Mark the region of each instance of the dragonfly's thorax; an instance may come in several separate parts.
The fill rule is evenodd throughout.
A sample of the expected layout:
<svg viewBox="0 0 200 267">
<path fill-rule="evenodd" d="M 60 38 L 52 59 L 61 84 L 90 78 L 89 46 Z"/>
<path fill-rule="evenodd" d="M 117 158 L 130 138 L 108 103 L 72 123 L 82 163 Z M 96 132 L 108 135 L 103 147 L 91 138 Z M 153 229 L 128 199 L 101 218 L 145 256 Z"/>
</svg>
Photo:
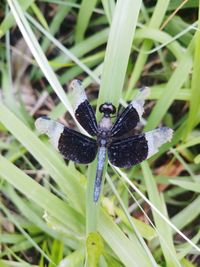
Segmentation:
<svg viewBox="0 0 200 267">
<path fill-rule="evenodd" d="M 108 145 L 110 137 L 111 130 L 112 126 L 112 122 L 110 116 L 108 114 L 104 114 L 104 115 L 98 125 L 98 131 L 99 133 L 97 137 L 97 141 L 99 145 L 100 146 L 104 146 L 106 147 Z"/>
<path fill-rule="evenodd" d="M 112 126 L 112 122 L 110 116 L 106 114 L 107 115 L 104 115 L 99 123 L 99 130 L 105 131 L 107 132 L 111 130 Z"/>
</svg>

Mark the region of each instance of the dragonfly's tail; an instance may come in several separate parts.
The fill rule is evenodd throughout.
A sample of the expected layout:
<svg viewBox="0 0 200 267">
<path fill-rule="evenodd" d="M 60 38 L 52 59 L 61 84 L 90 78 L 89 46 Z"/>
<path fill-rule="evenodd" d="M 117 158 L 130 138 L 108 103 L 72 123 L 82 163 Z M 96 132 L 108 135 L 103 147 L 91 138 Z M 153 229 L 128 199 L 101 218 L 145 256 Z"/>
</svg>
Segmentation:
<svg viewBox="0 0 200 267">
<path fill-rule="evenodd" d="M 93 201 L 96 203 L 98 200 L 100 195 L 101 189 L 102 177 L 103 173 L 104 165 L 106 158 L 106 148 L 104 147 L 100 147 L 98 153 L 98 158 L 96 174 L 95 182 L 94 187 Z"/>
</svg>

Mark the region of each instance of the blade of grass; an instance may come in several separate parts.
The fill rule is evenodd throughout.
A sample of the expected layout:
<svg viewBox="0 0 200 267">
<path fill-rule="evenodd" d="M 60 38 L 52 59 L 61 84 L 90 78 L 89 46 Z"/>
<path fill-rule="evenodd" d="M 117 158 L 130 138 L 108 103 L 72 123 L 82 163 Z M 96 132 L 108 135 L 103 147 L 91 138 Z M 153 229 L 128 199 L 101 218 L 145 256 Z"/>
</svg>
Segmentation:
<svg viewBox="0 0 200 267">
<path fill-rule="evenodd" d="M 115 1 L 113 0 L 108 1 L 106 0 L 101 0 L 106 16 L 109 23 L 110 24 L 111 24 L 114 12 L 115 6 Z"/>
<path fill-rule="evenodd" d="M 0 38 L 2 38 L 10 28 L 14 25 L 15 21 L 12 13 L 10 12 L 9 12 L 4 19 L 0 25 Z M 20 0 L 20 4 L 21 4 L 23 10 L 24 10 L 28 9 L 31 4 L 34 3 L 35 0 Z"/>
<path fill-rule="evenodd" d="M 152 264 L 144 251 L 138 243 L 138 242 L 135 243 L 128 239 L 119 228 L 107 214 L 102 210 L 99 218 L 98 229 L 105 241 L 107 242 L 118 257 L 126 267 L 139 267 L 137 266 L 144 267 L 152 266 Z"/>
<path fill-rule="evenodd" d="M 187 191 L 191 191 L 195 192 L 200 193 L 200 183 L 198 182 L 192 182 L 184 181 L 173 179 L 172 180 L 171 178 L 170 183 L 181 187 L 187 189 Z"/>
<path fill-rule="evenodd" d="M 191 251 L 192 253 L 192 249 L 190 245 L 188 244 L 184 244 L 179 247 L 181 247 L 179 252 L 178 254 L 178 258 L 181 259 L 184 257 L 186 257 Z M 200 239 L 200 231 L 198 231 L 196 235 L 192 238 L 192 243 L 193 241 L 196 245 L 199 241 Z"/>
<path fill-rule="evenodd" d="M 74 119 L 75 119 L 75 117 L 73 113 L 73 110 L 67 98 L 65 93 L 58 80 L 55 74 L 49 64 L 39 44 L 28 23 L 26 19 L 20 6 L 16 0 L 8 0 L 8 2 L 13 14 L 22 34 L 28 46 L 44 74 L 46 78 L 57 94 L 63 103 Z"/>
<path fill-rule="evenodd" d="M 6 194 L 10 197 L 8 198 L 13 201 L 20 212 L 30 221 L 36 226 L 41 229 L 41 230 L 54 238 L 58 238 L 56 233 L 48 227 L 47 226 L 44 221 L 40 218 L 36 212 L 30 209 L 30 208 L 24 200 L 20 198 L 13 188 L 11 186 L 7 185 L 3 189 L 4 193 L 8 193 Z"/>
<path fill-rule="evenodd" d="M 135 36 L 134 40 L 136 41 L 142 39 L 140 40 L 146 39 L 150 39 L 156 42 L 160 42 L 162 44 L 166 46 L 168 46 L 168 48 L 179 61 L 182 57 L 183 52 L 184 50 L 182 46 L 176 41 L 175 42 L 173 37 L 168 34 L 157 29 L 145 28 L 143 29 L 137 30 Z M 140 50 L 141 52 L 141 49 Z"/>
<path fill-rule="evenodd" d="M 44 256 L 48 261 L 49 262 L 50 262 L 55 265 L 54 263 L 44 251 L 43 253 L 43 251 L 40 247 L 30 236 L 17 222 L 14 218 L 14 217 L 6 207 L 0 202 L 0 208 L 6 215 L 9 219 L 18 229 L 22 234 L 23 232 L 23 234 L 33 247 L 35 247 L 38 252 L 40 252 L 40 254 Z M 14 252 L 18 250 L 14 249 Z M 1 162 L 1 158 L 0 160 Z M 16 247 L 17 249 L 17 246 Z"/>
<path fill-rule="evenodd" d="M 65 56 L 70 58 L 72 60 L 78 65 L 89 75 L 98 83 L 100 82 L 99 78 L 97 77 L 96 76 L 93 71 L 92 71 L 83 63 L 72 53 L 66 48 L 55 38 L 47 31 L 33 18 L 27 13 L 26 12 L 26 16 L 32 24 L 40 30 L 44 35 L 48 37 L 49 40 L 51 40 L 51 42 L 55 44 L 55 46 L 59 48 L 64 54 Z"/>
<path fill-rule="evenodd" d="M 168 40 L 167 42 L 160 45 L 156 45 L 156 47 L 152 49 L 147 51 L 142 51 L 141 49 L 137 49 L 136 47 L 136 50 L 143 52 L 143 53 L 148 55 L 152 54 L 156 52 L 160 53 L 161 58 L 162 57 L 162 53 L 159 51 L 163 48 L 177 40 L 182 36 L 183 36 L 188 32 L 193 30 L 194 32 L 194 28 L 196 31 L 196 28 L 197 22 L 194 22 L 194 23 L 190 25 L 186 28 L 180 32 L 175 35 L 176 36 L 171 37 L 171 40 Z M 193 36 L 193 34 L 189 40 L 188 44 L 188 46 L 190 42 Z M 184 49 L 183 50 L 184 52 Z"/>
<path fill-rule="evenodd" d="M 75 36 L 75 41 L 78 42 L 82 41 L 85 33 L 88 26 L 89 21 L 95 7 L 97 3 L 97 0 L 82 0 L 80 8 L 78 15 L 76 27 Z"/>
<path fill-rule="evenodd" d="M 32 265 L 31 263 L 31 265 L 25 262 L 19 262 L 8 260 L 0 260 L 1 267 L 38 267 L 38 265 L 36 266 L 37 265 Z"/>
<path fill-rule="evenodd" d="M 7 181 L 20 191 L 20 192 L 33 201 L 43 209 L 50 213 L 53 216 L 59 220 L 70 229 L 75 233 L 79 234 L 83 231 L 83 227 L 82 222 L 83 220 L 81 216 L 67 204 L 51 193 L 49 192 L 43 187 L 36 182 L 30 177 L 25 174 L 19 169 L 11 163 L 6 159 L 0 155 L 0 175 Z M 51 203 L 51 205 L 48 204 Z"/>
<path fill-rule="evenodd" d="M 45 28 L 48 30 L 49 30 L 48 24 L 46 20 L 38 6 L 34 3 L 32 3 L 31 6 L 31 8 L 33 12 L 37 18 L 43 26 Z"/>
<path fill-rule="evenodd" d="M 128 0 L 124 1 L 120 0 L 117 3 L 114 13 L 113 19 L 109 36 L 104 63 L 102 78 L 99 95 L 97 108 L 102 103 L 106 102 L 111 102 L 115 105 L 119 105 L 118 104 L 121 94 L 123 87 L 126 72 L 132 44 L 136 26 L 137 20 L 139 13 L 141 5 L 141 1 L 139 0 L 134 1 Z M 99 112 L 97 115 L 99 116 Z"/>
<path fill-rule="evenodd" d="M 162 249 L 167 265 L 168 266 L 178 266 L 180 267 L 181 265 L 178 261 L 174 245 L 173 244 L 172 234 L 171 229 L 167 223 L 161 218 L 159 216 L 153 209 L 152 211 L 154 219 L 158 232 L 162 234 L 162 239 L 160 239 L 160 242 Z M 145 162 L 141 164 L 145 182 L 147 189 L 148 195 L 151 202 L 155 207 L 167 217 L 166 210 L 165 206 L 163 201 L 159 195 L 158 190 L 150 169 L 147 163 Z M 163 238 L 164 240 L 166 242 L 163 242 Z"/>
<path fill-rule="evenodd" d="M 195 122 L 198 115 L 198 113 L 200 110 L 200 91 L 199 89 L 200 79 L 199 75 L 200 71 L 200 63 L 199 65 L 200 59 L 200 7 L 198 10 L 199 12 L 198 17 L 199 15 L 198 22 L 198 28 L 196 33 L 194 53 L 194 59 L 191 86 L 191 93 L 190 106 L 189 115 L 188 119 L 187 124 L 185 135 L 184 137 L 186 138 L 195 125 Z M 199 4 L 200 6 L 200 2 L 199 0 Z"/>
<path fill-rule="evenodd" d="M 182 211 L 177 214 L 171 219 L 172 223 L 173 223 L 180 229 L 182 229 L 189 224 L 198 217 L 200 212 L 199 208 L 200 202 L 200 196 L 198 196 L 198 197 L 186 206 Z"/>
<path fill-rule="evenodd" d="M 106 28 L 91 36 L 76 45 L 70 49 L 70 52 L 76 56 L 76 57 L 80 58 L 84 55 L 88 53 L 93 51 L 93 50 L 98 48 L 99 46 L 104 45 L 107 40 L 108 36 L 108 29 Z M 53 59 L 56 63 L 57 61 L 59 66 L 59 63 L 61 68 L 64 64 L 64 66 L 70 62 L 70 58 L 63 57 L 63 53 L 60 54 L 62 55 L 60 55 Z M 58 67 L 53 69 L 58 69 Z"/>
<path fill-rule="evenodd" d="M 84 256 L 84 251 L 83 249 L 79 249 L 72 253 L 68 256 L 63 259 L 58 265 L 58 267 L 78 267 L 83 266 Z"/>
<path fill-rule="evenodd" d="M 123 86 L 130 53 L 138 16 L 141 4 L 141 0 L 134 1 L 130 0 L 119 0 L 116 5 L 115 9 L 108 41 L 104 63 L 103 68 L 102 79 L 99 94 L 98 102 L 97 107 L 102 103 L 107 102 L 111 102 L 116 105 L 119 101 L 121 94 Z M 94 206 L 93 199 L 93 188 L 94 182 L 96 161 L 89 166 L 88 176 L 87 197 L 86 201 L 87 203 L 87 216 L 86 225 L 87 233 L 94 231 L 96 231 L 97 227 L 99 204 Z M 97 117 L 99 116 L 98 107 L 97 109 Z"/>
<path fill-rule="evenodd" d="M 71 7 L 73 8 L 80 9 L 80 4 L 73 3 L 72 0 L 69 2 L 70 1 L 65 2 L 67 1 L 57 0 L 40 0 L 43 2 L 53 3 L 58 4 L 64 6 Z M 102 9 L 98 8 L 94 8 L 94 13 L 104 15 L 104 13 Z"/>
<path fill-rule="evenodd" d="M 130 225 L 131 225 L 132 229 L 134 232 L 134 236 L 132 240 L 134 244 L 138 247 L 139 246 L 143 247 L 146 252 L 146 253 L 148 257 L 151 262 L 152 266 L 157 267 L 157 262 L 156 264 L 155 260 L 152 255 L 151 252 L 144 241 L 134 221 L 130 215 L 129 212 L 125 206 L 119 194 L 115 188 L 114 184 L 113 184 L 109 175 L 107 173 L 106 177 L 106 181 L 107 180 L 112 190 L 115 194 L 119 202 L 121 207 L 122 207 L 123 212 L 125 213 Z M 138 242 L 138 246 L 137 244 Z"/>
<path fill-rule="evenodd" d="M 193 0 L 186 2 L 182 7 L 181 9 L 191 8 L 194 7 L 198 7 L 198 0 Z M 169 6 L 168 7 L 169 12 L 170 10 L 174 10 L 184 1 L 180 0 L 178 0 L 170 2 Z"/>
<path fill-rule="evenodd" d="M 200 248 L 196 245 L 188 238 L 166 217 L 151 203 L 148 199 L 131 181 L 126 175 L 126 174 L 122 172 L 119 168 L 115 167 L 116 170 L 125 181 L 127 183 L 131 186 L 144 201 L 145 199 L 145 201 L 164 221 L 170 225 L 172 229 L 176 232 L 194 248 L 199 252 L 200 252 Z M 200 198 L 197 199 L 200 200 Z"/>
<path fill-rule="evenodd" d="M 157 127 L 163 117 L 174 100 L 178 92 L 188 77 L 190 71 L 192 67 L 192 54 L 194 46 L 194 42 L 192 40 L 191 43 L 188 48 L 186 52 L 183 54 L 178 66 L 172 75 L 168 83 L 162 96 L 158 101 L 155 106 L 149 118 L 146 126 L 145 127 L 145 131 L 147 131 L 156 127 Z"/>
<path fill-rule="evenodd" d="M 126 95 L 126 98 L 129 98 L 132 89 L 135 85 L 139 78 L 143 69 L 145 63 L 147 59 L 148 55 L 144 54 L 143 51 L 147 51 L 150 50 L 153 44 L 154 43 L 150 40 L 145 40 L 141 48 L 142 52 L 140 52 L 138 56 L 132 72 L 131 74 L 131 78 L 130 78 Z M 159 28 L 161 24 L 168 7 L 170 1 L 168 0 L 158 0 L 156 5 L 154 8 L 153 14 L 149 23 L 148 27 L 151 28 Z"/>
<path fill-rule="evenodd" d="M 68 14 L 71 9 L 70 5 L 69 7 L 66 7 L 62 5 L 59 5 L 55 15 L 53 18 L 49 27 L 50 33 L 54 36 L 59 29 L 64 19 Z M 41 46 L 44 52 L 47 51 L 48 48 L 50 44 L 50 40 L 48 38 L 44 38 L 43 42 L 42 42 Z M 76 2 L 76 0 L 71 0 L 71 2 Z"/>
</svg>

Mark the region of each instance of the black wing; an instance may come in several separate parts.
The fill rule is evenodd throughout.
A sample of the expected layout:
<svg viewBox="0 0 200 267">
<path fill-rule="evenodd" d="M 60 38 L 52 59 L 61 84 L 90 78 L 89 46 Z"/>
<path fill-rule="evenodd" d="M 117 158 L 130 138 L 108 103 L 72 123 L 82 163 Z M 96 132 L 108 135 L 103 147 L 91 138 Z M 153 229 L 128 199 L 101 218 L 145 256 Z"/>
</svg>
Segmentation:
<svg viewBox="0 0 200 267">
<path fill-rule="evenodd" d="M 149 88 L 145 87 L 140 90 L 140 91 L 133 101 L 131 102 L 119 116 L 113 126 L 111 130 L 111 136 L 114 137 L 119 137 L 123 135 L 128 133 L 130 131 L 135 128 L 137 124 L 140 120 L 144 111 L 143 104 L 144 106 L 144 99 L 148 96 L 149 92 Z"/>
<path fill-rule="evenodd" d="M 72 90 L 73 102 L 73 106 L 76 118 L 83 128 L 92 136 L 93 136 L 97 135 L 98 127 L 97 128 L 97 123 L 93 108 L 92 108 L 87 99 L 84 88 L 79 80 L 73 80 L 70 85 L 70 87 Z"/>
<path fill-rule="evenodd" d="M 87 164 L 91 162 L 95 159 L 97 152 L 98 147 L 96 141 L 73 130 L 66 127 L 62 124 L 57 122 L 50 119 L 41 117 L 41 118 L 37 119 L 35 124 L 37 129 L 42 133 L 44 133 L 49 136 L 51 141 L 64 157 L 66 159 L 71 160 L 77 163 Z"/>
<path fill-rule="evenodd" d="M 161 127 L 143 134 L 130 137 L 113 141 L 108 148 L 108 158 L 112 164 L 118 167 L 127 168 L 142 162 L 144 160 L 152 156 L 158 152 L 158 148 L 167 142 L 171 140 L 173 134 L 173 130 L 169 128 L 165 127 Z"/>
<path fill-rule="evenodd" d="M 134 137 L 130 137 L 113 141 L 108 148 L 108 157 L 111 163 L 116 166 L 119 167 L 124 168 L 128 168 L 141 162 L 147 158 L 148 156 L 148 143 L 146 139 L 144 134 L 140 135 L 135 135 Z"/>
</svg>

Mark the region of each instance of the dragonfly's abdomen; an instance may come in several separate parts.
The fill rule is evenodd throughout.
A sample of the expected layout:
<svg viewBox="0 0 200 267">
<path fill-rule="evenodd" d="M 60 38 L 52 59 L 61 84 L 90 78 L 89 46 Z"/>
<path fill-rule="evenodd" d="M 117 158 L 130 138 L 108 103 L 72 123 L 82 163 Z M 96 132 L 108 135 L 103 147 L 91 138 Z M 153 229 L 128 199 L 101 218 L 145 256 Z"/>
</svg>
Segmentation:
<svg viewBox="0 0 200 267">
<path fill-rule="evenodd" d="M 104 165 L 106 158 L 106 150 L 107 150 L 105 146 L 100 146 L 102 147 L 99 147 L 97 159 L 97 166 L 95 182 L 94 188 L 94 192 L 93 199 L 95 203 L 98 201 L 101 190 L 102 174 L 103 176 Z"/>
</svg>

